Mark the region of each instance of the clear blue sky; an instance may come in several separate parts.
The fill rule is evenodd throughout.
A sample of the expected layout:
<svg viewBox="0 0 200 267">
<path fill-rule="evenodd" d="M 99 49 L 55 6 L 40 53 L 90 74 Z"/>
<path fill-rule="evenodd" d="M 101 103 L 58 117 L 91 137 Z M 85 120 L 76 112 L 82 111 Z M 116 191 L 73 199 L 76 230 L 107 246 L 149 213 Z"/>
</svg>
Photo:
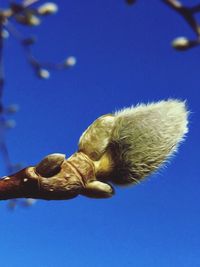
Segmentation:
<svg viewBox="0 0 200 267">
<path fill-rule="evenodd" d="M 48 81 L 37 80 L 24 59 L 20 46 L 11 38 L 6 41 L 5 55 L 7 80 L 4 95 L 4 104 L 19 103 L 21 110 L 15 117 L 18 126 L 8 133 L 7 141 L 13 162 L 23 161 L 25 166 L 35 164 L 45 155 L 56 152 L 65 153 L 69 156 L 76 150 L 79 137 L 83 130 L 100 115 L 141 102 L 157 101 L 161 99 L 174 98 L 186 99 L 191 111 L 189 133 L 186 140 L 181 146 L 179 152 L 169 165 L 140 185 L 129 188 L 118 188 L 115 197 L 105 200 L 94 200 L 81 197 L 68 201 L 39 201 L 33 206 L 27 209 L 18 207 L 14 213 L 7 211 L 6 202 L 1 202 L 0 252 L 1 266 L 10 267 L 61 267 L 65 266 L 76 267 L 108 267 L 112 266 L 121 267 L 200 267 L 200 210 L 199 155 L 200 107 L 199 103 L 200 47 L 184 53 L 178 53 L 170 47 L 171 40 L 178 36 L 193 37 L 193 34 L 181 18 L 160 1 L 138 1 L 137 5 L 131 7 L 126 5 L 123 0 L 64 1 L 58 0 L 59 13 L 46 19 L 40 27 L 30 31 L 38 36 L 38 42 L 34 49 L 34 54 L 44 60 L 58 61 L 73 54 L 77 59 L 76 67 L 68 71 L 54 72 Z M 0 171 L 4 173 L 3 166 Z"/>
</svg>

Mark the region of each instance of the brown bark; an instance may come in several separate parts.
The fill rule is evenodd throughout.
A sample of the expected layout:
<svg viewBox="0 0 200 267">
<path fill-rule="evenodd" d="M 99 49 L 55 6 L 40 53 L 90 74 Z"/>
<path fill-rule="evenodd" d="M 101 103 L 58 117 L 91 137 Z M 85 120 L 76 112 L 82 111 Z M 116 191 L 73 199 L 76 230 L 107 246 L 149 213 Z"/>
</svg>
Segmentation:
<svg viewBox="0 0 200 267">
<path fill-rule="evenodd" d="M 73 162 L 78 160 L 76 155 L 69 160 L 65 160 L 62 164 L 59 172 L 55 175 L 51 177 L 46 177 L 42 176 L 37 172 L 35 167 L 28 167 L 12 175 L 4 177 L 0 182 L 0 200 L 3 200 L 15 198 L 30 198 L 51 200 L 68 199 L 72 198 L 76 196 L 81 193 L 84 189 L 84 183 L 83 178 L 77 168 L 81 163 Z M 80 161 L 82 156 L 78 155 L 78 157 Z M 88 164 L 87 168 L 92 169 Z"/>
<path fill-rule="evenodd" d="M 74 198 L 80 194 L 90 197 L 97 198 L 105 198 L 113 196 L 113 190 L 110 185 L 97 181 L 95 177 L 95 169 L 93 161 L 83 153 L 79 152 L 74 154 L 68 159 L 64 159 L 62 163 L 56 158 L 57 156 L 53 154 L 44 159 L 39 166 L 28 167 L 12 175 L 3 177 L 0 181 L 0 200 L 5 200 L 17 198 L 29 198 L 51 200 L 61 200 Z M 55 173 L 50 178 L 49 175 L 49 170 L 55 171 L 55 168 L 52 168 L 53 163 L 55 166 L 55 157 L 59 164 L 56 175 Z M 42 168 L 43 176 L 40 175 L 37 170 L 41 170 L 41 165 L 42 163 L 43 170 Z M 46 170 L 47 175 L 45 176 L 44 170 Z"/>
<path fill-rule="evenodd" d="M 76 196 L 81 192 L 82 188 L 81 180 L 79 184 L 78 177 L 74 179 L 69 176 L 67 180 L 69 173 L 64 174 L 64 170 L 62 170 L 62 176 L 60 173 L 52 177 L 47 178 L 43 177 L 36 173 L 34 167 L 28 167 L 15 174 L 8 176 L 4 177 L 0 182 L 0 200 L 4 200 L 16 198 L 30 198 L 51 200 L 68 199 L 72 198 Z M 71 171 L 67 162 L 67 160 L 63 165 L 66 171 Z M 72 185 L 71 180 L 74 180 L 74 186 Z"/>
</svg>

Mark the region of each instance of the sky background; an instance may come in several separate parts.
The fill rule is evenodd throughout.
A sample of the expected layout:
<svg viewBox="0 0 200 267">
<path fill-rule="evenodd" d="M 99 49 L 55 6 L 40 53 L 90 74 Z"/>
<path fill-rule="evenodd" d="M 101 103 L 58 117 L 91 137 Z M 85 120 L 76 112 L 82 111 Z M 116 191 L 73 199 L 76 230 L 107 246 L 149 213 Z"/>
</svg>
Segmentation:
<svg viewBox="0 0 200 267">
<path fill-rule="evenodd" d="M 69 201 L 39 201 L 29 209 L 18 206 L 14 212 L 9 212 L 6 202 L 1 202 L 0 207 L 1 219 L 0 226 L 0 251 L 1 265 L 7 267 L 61 267 L 65 266 L 76 267 L 82 266 L 93 267 L 123 266 L 150 267 L 200 267 L 200 207 L 199 156 L 200 104 L 199 106 L 200 47 L 181 53 L 174 51 L 169 44 L 173 38 L 180 36 L 194 37 L 192 32 L 179 16 L 160 1 L 139 1 L 133 6 L 126 5 L 123 0 L 116 1 L 112 0 L 90 1 L 75 0 L 55 1 L 59 6 L 59 13 L 45 19 L 40 28 L 31 28 L 30 32 L 38 36 L 38 42 L 34 47 L 34 54 L 42 60 L 59 61 L 66 57 L 73 55 L 77 58 L 77 64 L 73 69 L 52 73 L 50 79 L 45 81 L 36 78 L 25 59 L 21 48 L 13 38 L 7 39 L 5 49 L 6 85 L 4 93 L 4 104 L 18 103 L 21 109 L 14 117 L 18 126 L 7 134 L 7 142 L 13 162 L 23 162 L 24 166 L 36 164 L 45 155 L 56 152 L 65 153 L 69 156 L 77 149 L 77 142 L 83 130 L 99 116 L 141 102 L 149 102 L 171 98 L 186 99 L 191 112 L 190 119 L 189 132 L 185 142 L 181 146 L 179 152 L 167 167 L 138 186 L 127 188 L 118 188 L 115 196 L 111 199 L 99 200 L 89 199 L 81 196 Z M 2 162 L 0 171 L 3 176 L 5 172 Z M 184 1 L 184 3 L 196 3 L 199 1 Z M 21 27 L 22 32 L 28 32 L 25 28 Z"/>
</svg>

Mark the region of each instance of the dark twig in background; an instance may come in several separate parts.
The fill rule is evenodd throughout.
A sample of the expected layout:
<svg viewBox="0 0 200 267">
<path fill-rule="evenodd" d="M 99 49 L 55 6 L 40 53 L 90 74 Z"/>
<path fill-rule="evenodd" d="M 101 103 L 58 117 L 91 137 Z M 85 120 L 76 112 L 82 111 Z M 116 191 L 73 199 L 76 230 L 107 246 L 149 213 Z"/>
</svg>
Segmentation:
<svg viewBox="0 0 200 267">
<path fill-rule="evenodd" d="M 43 79 L 47 79 L 50 75 L 50 71 L 55 70 L 59 70 L 66 69 L 72 67 L 76 64 L 76 59 L 71 56 L 64 60 L 60 63 L 42 62 L 34 57 L 32 51 L 32 47 L 36 42 L 36 38 L 32 37 L 27 37 L 17 29 L 17 24 L 20 24 L 29 27 L 37 26 L 41 24 L 42 19 L 49 15 L 56 13 L 58 9 L 57 4 L 48 2 L 35 7 L 35 4 L 37 4 L 38 0 L 24 0 L 21 4 L 13 2 L 9 2 L 8 8 L 0 9 L 0 152 L 2 156 L 6 172 L 11 173 L 15 172 L 22 168 L 21 164 L 12 164 L 9 153 L 8 146 L 7 148 L 5 137 L 7 129 L 15 127 L 15 121 L 7 118 L 9 114 L 10 115 L 18 111 L 18 105 L 11 105 L 7 107 L 4 107 L 2 97 L 3 99 L 3 92 L 5 84 L 4 62 L 3 53 L 4 42 L 6 38 L 10 35 L 14 37 L 19 43 L 22 47 L 24 51 L 24 54 L 27 60 L 34 72 L 37 77 Z M 9 203 L 10 207 L 14 207 L 16 205 L 16 201 L 14 200 Z M 22 204 L 28 205 L 32 203 L 31 199 Z"/>
<path fill-rule="evenodd" d="M 188 38 L 184 37 L 179 37 L 175 39 L 172 41 L 172 45 L 176 50 L 180 51 L 184 51 L 197 46 L 200 45 L 200 26 L 196 18 L 195 17 L 196 13 L 200 12 L 200 4 L 198 4 L 192 7 L 188 7 L 183 5 L 181 1 L 177 0 L 162 0 L 162 2 L 163 2 L 180 15 L 182 16 L 182 17 L 192 30 L 195 33 L 196 37 L 194 40 L 189 40 Z M 126 0 L 127 4 L 135 4 L 136 0 Z"/>
</svg>

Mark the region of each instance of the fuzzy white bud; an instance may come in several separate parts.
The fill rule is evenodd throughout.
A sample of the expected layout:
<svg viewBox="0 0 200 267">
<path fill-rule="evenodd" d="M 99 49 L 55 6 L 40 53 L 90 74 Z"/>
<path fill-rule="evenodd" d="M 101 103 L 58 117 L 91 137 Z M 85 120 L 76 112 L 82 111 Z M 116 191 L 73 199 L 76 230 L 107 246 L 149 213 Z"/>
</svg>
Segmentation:
<svg viewBox="0 0 200 267">
<path fill-rule="evenodd" d="M 3 31 L 1 33 L 2 38 L 7 39 L 9 36 L 9 32 L 7 30 L 3 29 Z"/>
<path fill-rule="evenodd" d="M 19 108 L 19 105 L 15 104 L 11 104 L 13 105 L 9 105 L 6 110 L 6 112 L 10 114 L 10 113 L 14 113 L 18 112 Z"/>
<path fill-rule="evenodd" d="M 48 2 L 42 5 L 38 8 L 38 13 L 41 15 L 46 15 L 55 14 L 58 10 L 58 6 L 54 3 Z"/>
<path fill-rule="evenodd" d="M 28 26 L 36 26 L 40 25 L 41 21 L 40 18 L 39 18 L 36 16 L 32 14 L 27 14 L 23 15 L 19 14 L 15 16 L 16 21 L 20 23 L 21 24 Z"/>
<path fill-rule="evenodd" d="M 108 177 L 113 183 L 120 184 L 125 184 L 136 183 L 158 169 L 176 152 L 180 142 L 183 140 L 188 130 L 187 126 L 188 122 L 188 113 L 185 102 L 171 99 L 167 101 L 162 101 L 155 103 L 138 105 L 134 107 L 126 108 L 113 114 L 103 115 L 94 122 L 88 128 L 82 135 L 79 142 L 79 151 L 84 153 L 89 156 L 92 160 L 96 161 L 95 166 L 97 177 Z"/>
<path fill-rule="evenodd" d="M 50 76 L 50 72 L 48 70 L 44 69 L 39 69 L 38 73 L 37 73 L 40 78 L 44 79 L 48 79 Z"/>
<path fill-rule="evenodd" d="M 67 58 L 64 63 L 65 65 L 65 66 L 69 67 L 73 67 L 76 63 L 76 58 L 72 56 L 71 56 Z"/>
<path fill-rule="evenodd" d="M 172 47 L 176 49 L 177 50 L 185 50 L 189 48 L 190 48 L 190 41 L 185 37 L 179 37 L 175 39 L 174 39 L 172 43 Z"/>
<path fill-rule="evenodd" d="M 29 25 L 32 26 L 36 26 L 40 25 L 41 21 L 37 16 L 31 15 L 28 20 Z"/>
<path fill-rule="evenodd" d="M 6 128 L 10 129 L 15 128 L 16 124 L 16 121 L 12 119 L 10 119 L 6 121 L 5 124 Z"/>
</svg>

